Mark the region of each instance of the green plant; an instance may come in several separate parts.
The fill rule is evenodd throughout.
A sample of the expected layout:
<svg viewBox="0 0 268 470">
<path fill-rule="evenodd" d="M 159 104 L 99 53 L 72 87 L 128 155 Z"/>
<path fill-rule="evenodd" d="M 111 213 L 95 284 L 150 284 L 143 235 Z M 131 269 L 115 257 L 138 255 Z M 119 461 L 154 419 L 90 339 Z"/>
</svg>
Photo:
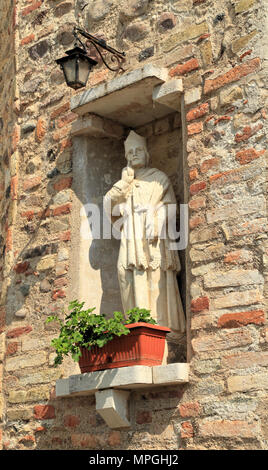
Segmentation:
<svg viewBox="0 0 268 470">
<path fill-rule="evenodd" d="M 129 324 L 139 322 L 143 322 L 147 323 L 156 324 L 156 321 L 151 317 L 150 312 L 149 310 L 145 309 L 141 309 L 137 307 L 126 312 L 126 316 L 128 317 L 125 322 L 125 324 Z"/>
<path fill-rule="evenodd" d="M 52 340 L 51 345 L 55 348 L 57 355 L 54 360 L 55 365 L 61 364 L 65 355 L 71 354 L 74 361 L 78 362 L 81 355 L 80 347 L 84 347 L 89 349 L 93 346 L 102 347 L 115 336 L 127 335 L 129 331 L 124 325 L 124 315 L 120 312 L 114 312 L 113 317 L 107 320 L 104 314 L 97 315 L 92 313 L 96 308 L 83 310 L 84 302 L 80 303 L 76 300 L 70 302 L 68 309 L 71 311 L 66 317 L 64 322 L 56 316 L 49 316 L 45 322 L 58 321 L 60 325 L 60 332 L 59 337 Z"/>
<path fill-rule="evenodd" d="M 150 315 L 150 310 L 135 308 L 126 312 L 127 320 L 122 313 L 117 311 L 113 313 L 113 317 L 108 319 L 103 313 L 99 315 L 92 313 L 96 308 L 84 309 L 84 302 L 80 303 L 76 300 L 69 303 L 68 308 L 70 312 L 63 321 L 56 316 L 49 316 L 45 322 L 57 321 L 60 325 L 60 333 L 58 337 L 52 340 L 51 344 L 55 349 L 57 354 L 54 360 L 55 367 L 63 362 L 63 357 L 70 354 L 73 360 L 78 362 L 81 355 L 81 347 L 89 349 L 94 346 L 102 347 L 116 336 L 127 335 L 130 330 L 124 325 L 129 323 L 143 322 L 155 324 L 155 320 Z"/>
</svg>

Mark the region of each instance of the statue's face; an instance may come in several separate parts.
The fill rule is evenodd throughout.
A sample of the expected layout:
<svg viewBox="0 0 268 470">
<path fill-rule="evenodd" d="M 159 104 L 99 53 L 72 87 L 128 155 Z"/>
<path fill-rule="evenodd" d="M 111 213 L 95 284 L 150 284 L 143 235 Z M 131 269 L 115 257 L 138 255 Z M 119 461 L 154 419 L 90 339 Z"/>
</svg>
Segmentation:
<svg viewBox="0 0 268 470">
<path fill-rule="evenodd" d="M 147 158 L 145 149 L 139 145 L 135 146 L 133 145 L 128 151 L 126 155 L 126 158 L 128 162 L 128 165 L 135 169 L 142 168 L 146 166 L 146 160 Z"/>
</svg>

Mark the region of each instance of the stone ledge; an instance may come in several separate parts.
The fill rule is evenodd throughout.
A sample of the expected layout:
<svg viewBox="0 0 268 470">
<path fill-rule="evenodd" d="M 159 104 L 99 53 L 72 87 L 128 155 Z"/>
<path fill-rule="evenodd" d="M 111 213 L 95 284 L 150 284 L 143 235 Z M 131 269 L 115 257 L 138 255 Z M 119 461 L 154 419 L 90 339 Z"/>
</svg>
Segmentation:
<svg viewBox="0 0 268 470">
<path fill-rule="evenodd" d="M 72 136 L 77 136 L 86 135 L 99 138 L 103 137 L 110 138 L 118 140 L 122 139 L 124 135 L 124 127 L 119 124 L 92 114 L 87 114 L 82 116 L 81 116 L 75 121 L 72 124 L 71 132 Z"/>
<path fill-rule="evenodd" d="M 82 108 L 90 103 L 100 99 L 107 95 L 113 93 L 147 78 L 154 77 L 158 83 L 166 81 L 168 77 L 167 69 L 154 66 L 155 65 L 147 64 L 142 68 L 134 70 L 128 73 L 122 75 L 111 80 L 106 83 L 100 84 L 72 97 L 71 100 L 71 110 L 79 114 L 84 114 L 85 112 Z"/>
<path fill-rule="evenodd" d="M 181 100 L 180 100 L 183 89 L 182 79 L 173 79 L 158 86 L 156 86 L 153 91 L 152 97 L 153 101 L 166 106 L 176 111 L 180 112 L 180 108 Z"/>
<path fill-rule="evenodd" d="M 179 103 L 182 90 L 182 81 L 178 79 L 170 81 L 168 75 L 168 69 L 148 64 L 143 67 L 122 75 L 106 83 L 98 85 L 72 97 L 71 102 L 71 110 L 81 116 L 91 113 L 114 122 L 133 129 L 151 122 L 156 119 L 160 119 L 166 116 L 175 110 L 180 111 Z M 164 88 L 158 88 L 163 84 Z"/>
<path fill-rule="evenodd" d="M 75 375 L 65 379 L 60 379 L 56 381 L 56 397 L 65 397 L 85 395 L 90 395 L 94 394 L 100 390 L 109 389 L 117 389 L 132 390 L 144 388 L 149 388 L 163 386 L 176 385 L 188 382 L 189 366 L 187 363 L 175 363 L 167 365 L 153 366 L 154 367 L 140 365 L 136 366 L 125 367 Z"/>
</svg>

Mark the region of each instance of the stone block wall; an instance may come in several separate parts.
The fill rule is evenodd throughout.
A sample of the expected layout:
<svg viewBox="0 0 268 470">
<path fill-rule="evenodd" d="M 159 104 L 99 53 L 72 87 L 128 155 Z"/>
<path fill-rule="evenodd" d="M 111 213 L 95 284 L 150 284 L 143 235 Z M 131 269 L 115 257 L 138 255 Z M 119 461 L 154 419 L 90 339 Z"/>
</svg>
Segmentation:
<svg viewBox="0 0 268 470">
<path fill-rule="evenodd" d="M 265 281 L 267 276 L 265 192 L 265 152 L 267 120 L 265 105 L 265 46 L 267 42 L 264 23 L 266 6 L 264 0 L 229 0 L 225 2 L 208 0 L 97 0 L 93 1 L 20 0 L 2 5 L 0 28 L 4 38 L 0 64 L 0 146 L 1 150 L 0 175 L 1 232 L 0 375 L 0 439 L 5 449 L 267 449 L 267 371 L 268 359 L 265 311 Z M 68 272 L 71 242 L 70 221 L 72 210 L 72 141 L 69 128 L 77 116 L 70 111 L 70 97 L 77 92 L 68 89 L 55 62 L 72 44 L 71 27 L 79 21 L 80 25 L 118 49 L 126 51 L 128 71 L 150 62 L 169 68 L 169 76 L 183 78 L 185 113 L 182 124 L 186 140 L 184 152 L 188 170 L 185 193 L 190 210 L 190 240 L 188 254 L 189 279 L 188 352 L 191 373 L 189 385 L 135 393 L 131 397 L 131 430 L 111 431 L 96 413 L 93 398 L 55 399 L 55 379 L 62 376 L 63 370 L 53 368 L 54 354 L 49 342 L 57 333 L 57 325 L 44 323 L 47 315 L 61 312 L 71 298 Z M 114 75 L 100 63 L 91 74 L 88 87 L 113 79 Z"/>
</svg>

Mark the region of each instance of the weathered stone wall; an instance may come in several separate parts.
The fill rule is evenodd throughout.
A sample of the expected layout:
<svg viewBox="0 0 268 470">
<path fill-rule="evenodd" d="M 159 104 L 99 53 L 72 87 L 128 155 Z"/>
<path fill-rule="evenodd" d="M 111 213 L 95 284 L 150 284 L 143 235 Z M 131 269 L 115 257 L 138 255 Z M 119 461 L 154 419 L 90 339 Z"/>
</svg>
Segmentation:
<svg viewBox="0 0 268 470">
<path fill-rule="evenodd" d="M 264 106 L 265 90 L 265 2 L 261 0 L 194 0 L 168 1 L 154 0 L 104 1 L 38 1 L 19 0 L 10 7 L 3 2 L 0 28 L 5 38 L 1 53 L 1 99 L 0 103 L 1 149 L 1 219 L 3 262 L 1 273 L 2 291 L 0 310 L 0 372 L 3 376 L 3 397 L 0 402 L 4 449 L 105 449 L 185 449 L 267 449 L 267 374 L 268 356 L 264 301 L 266 220 L 264 195 L 265 135 L 267 116 Z M 58 332 L 55 324 L 45 324 L 46 317 L 61 310 L 73 296 L 69 290 L 70 220 L 72 209 L 72 144 L 70 126 L 77 116 L 70 111 L 70 97 L 73 92 L 64 85 L 62 74 L 54 62 L 72 45 L 71 29 L 78 20 L 83 27 L 105 39 L 117 49 L 126 51 L 128 71 L 149 62 L 168 67 L 170 77 L 183 77 L 185 112 L 182 124 L 187 140 L 183 153 L 187 158 L 188 176 L 185 182 L 190 211 L 190 243 L 188 253 L 188 285 L 191 296 L 188 313 L 190 381 L 187 386 L 133 393 L 131 400 L 131 431 L 110 431 L 96 412 L 93 398 L 55 399 L 54 382 L 63 372 L 53 368 L 53 353 L 49 343 Z M 100 64 L 91 74 L 89 87 L 115 76 Z"/>
<path fill-rule="evenodd" d="M 14 31 L 16 16 L 11 2 L 2 2 L 0 4 L 0 33 L 1 37 L 0 60 L 0 151 L 1 158 L 0 165 L 0 248 L 1 255 L 0 258 L 0 449 L 2 449 L 2 424 L 5 419 L 5 401 L 3 385 L 4 375 L 5 341 L 6 309 L 6 297 L 8 281 L 13 260 L 12 246 L 13 230 L 16 216 L 17 202 L 17 186 L 18 182 L 17 167 L 18 158 L 17 149 L 17 145 L 19 138 L 19 128 L 17 124 L 18 116 L 17 100 L 18 96 L 16 85 L 16 65 Z"/>
</svg>

